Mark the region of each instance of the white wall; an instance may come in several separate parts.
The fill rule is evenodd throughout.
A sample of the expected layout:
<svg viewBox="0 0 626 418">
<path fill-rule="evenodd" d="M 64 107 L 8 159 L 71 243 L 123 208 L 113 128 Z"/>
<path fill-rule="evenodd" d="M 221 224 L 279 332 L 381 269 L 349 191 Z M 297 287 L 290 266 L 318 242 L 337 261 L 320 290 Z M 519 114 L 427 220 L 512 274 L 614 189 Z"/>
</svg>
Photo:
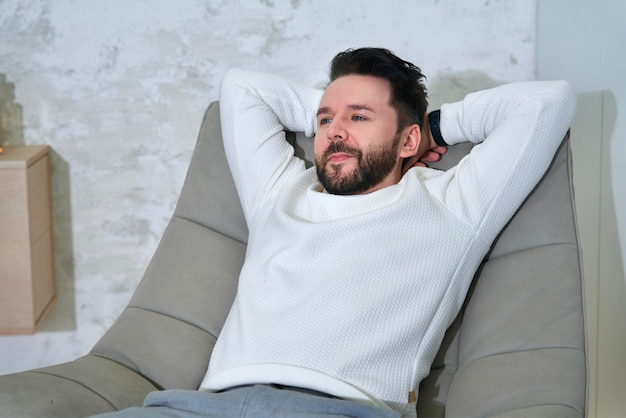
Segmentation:
<svg viewBox="0 0 626 418">
<path fill-rule="evenodd" d="M 624 416 L 626 409 L 626 290 L 624 262 L 626 258 L 626 86 L 623 79 L 626 72 L 626 3 L 621 0 L 539 0 L 538 5 L 537 66 L 539 79 L 564 78 L 571 82 L 578 96 L 578 107 L 571 135 L 574 167 L 574 182 L 585 278 L 587 324 L 589 400 L 588 415 L 592 417 Z"/>
<path fill-rule="evenodd" d="M 0 337 L 0 374 L 70 360 L 87 352 L 123 309 L 148 263 L 174 207 L 185 174 L 204 109 L 217 95 L 220 78 L 226 68 L 236 65 L 278 72 L 312 83 L 323 79 L 329 59 L 338 51 L 355 46 L 384 46 L 419 65 L 427 75 L 435 106 L 445 99 L 458 99 L 466 92 L 504 82 L 535 78 L 535 2 L 514 0 L 396 0 L 392 1 L 332 0 L 162 0 L 140 1 L 116 0 L 1 0 L 0 5 L 0 74 L 1 110 L 10 116 L 10 127 L 4 128 L 5 138 L 15 143 L 48 144 L 53 148 L 53 194 L 58 300 L 55 309 L 35 336 Z"/>
</svg>

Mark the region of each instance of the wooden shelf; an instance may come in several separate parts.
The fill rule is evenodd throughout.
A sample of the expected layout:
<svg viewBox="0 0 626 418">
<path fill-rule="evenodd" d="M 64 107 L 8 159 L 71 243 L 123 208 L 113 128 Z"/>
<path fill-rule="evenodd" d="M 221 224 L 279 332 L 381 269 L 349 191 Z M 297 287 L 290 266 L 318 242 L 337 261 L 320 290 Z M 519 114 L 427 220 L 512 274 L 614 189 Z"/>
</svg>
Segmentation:
<svg viewBox="0 0 626 418">
<path fill-rule="evenodd" d="M 0 334 L 24 334 L 33 333 L 55 303 L 55 290 L 51 211 L 49 146 L 32 145 L 30 146 L 8 146 L 0 156 Z"/>
</svg>

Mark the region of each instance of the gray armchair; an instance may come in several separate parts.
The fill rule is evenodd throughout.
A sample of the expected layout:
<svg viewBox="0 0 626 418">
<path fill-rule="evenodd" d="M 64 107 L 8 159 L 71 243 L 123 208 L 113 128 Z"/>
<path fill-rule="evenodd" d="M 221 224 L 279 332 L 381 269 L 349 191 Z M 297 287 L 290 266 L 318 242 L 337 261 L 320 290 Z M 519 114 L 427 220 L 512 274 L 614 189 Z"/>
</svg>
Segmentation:
<svg viewBox="0 0 626 418">
<path fill-rule="evenodd" d="M 173 388 L 197 389 L 205 372 L 211 352 L 236 292 L 238 273 L 244 259 L 247 231 L 221 143 L 218 103 L 213 103 L 207 110 L 179 202 L 157 250 L 131 301 L 115 323 L 88 354 L 72 362 L 0 377 L 0 416 L 84 416 L 140 405 L 149 391 Z M 548 173 L 503 232 L 477 274 L 463 310 L 449 330 L 430 374 L 421 384 L 417 409 L 421 416 L 584 416 L 586 400 L 586 358 L 580 262 L 571 183 L 571 162 L 569 142 L 565 139 Z M 290 135 L 297 154 L 310 156 L 312 140 Z M 441 163 L 452 166 L 469 148 L 455 145 Z"/>
</svg>

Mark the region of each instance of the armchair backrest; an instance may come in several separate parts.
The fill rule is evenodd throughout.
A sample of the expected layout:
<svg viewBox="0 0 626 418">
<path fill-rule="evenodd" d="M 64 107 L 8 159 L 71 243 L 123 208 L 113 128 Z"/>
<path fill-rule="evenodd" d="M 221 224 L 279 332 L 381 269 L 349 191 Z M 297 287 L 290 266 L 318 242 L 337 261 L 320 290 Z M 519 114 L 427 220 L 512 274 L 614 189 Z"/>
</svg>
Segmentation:
<svg viewBox="0 0 626 418">
<path fill-rule="evenodd" d="M 233 181 L 226 162 L 221 136 L 219 106 L 216 101 L 210 105 L 205 113 L 182 192 L 172 217 L 145 273 L 130 302 L 114 324 L 94 347 L 91 353 L 112 359 L 140 372 L 160 388 L 197 389 L 204 375 L 214 344 L 229 311 L 236 292 L 237 280 L 244 258 L 247 236 L 247 229 Z"/>
</svg>

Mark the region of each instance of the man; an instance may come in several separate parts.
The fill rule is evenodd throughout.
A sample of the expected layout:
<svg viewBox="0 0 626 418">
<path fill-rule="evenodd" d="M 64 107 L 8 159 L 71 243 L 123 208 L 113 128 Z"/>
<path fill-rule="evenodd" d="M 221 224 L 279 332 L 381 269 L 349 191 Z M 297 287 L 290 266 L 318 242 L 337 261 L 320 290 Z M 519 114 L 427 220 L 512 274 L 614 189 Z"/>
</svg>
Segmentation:
<svg viewBox="0 0 626 418">
<path fill-rule="evenodd" d="M 444 105 L 440 111 L 426 113 L 426 94 L 419 68 L 382 49 L 367 48 L 346 51 L 333 59 L 329 86 L 322 92 L 273 75 L 231 70 L 224 77 L 220 97 L 222 131 L 229 165 L 235 181 L 250 232 L 245 264 L 241 272 L 237 297 L 213 352 L 200 392 L 168 391 L 149 395 L 145 404 L 196 412 L 210 416 L 291 416 L 301 414 L 317 416 L 392 416 L 416 414 L 409 396 L 427 374 L 447 327 L 459 311 L 474 273 L 496 237 L 544 173 L 571 122 L 576 99 L 566 82 L 532 82 L 512 84 L 468 95 L 462 102 Z M 459 165 L 445 172 L 424 167 L 424 162 L 437 160 L 447 146 L 465 141 L 479 144 Z M 284 130 L 315 134 L 315 168 L 306 169 L 284 137 Z"/>
</svg>

